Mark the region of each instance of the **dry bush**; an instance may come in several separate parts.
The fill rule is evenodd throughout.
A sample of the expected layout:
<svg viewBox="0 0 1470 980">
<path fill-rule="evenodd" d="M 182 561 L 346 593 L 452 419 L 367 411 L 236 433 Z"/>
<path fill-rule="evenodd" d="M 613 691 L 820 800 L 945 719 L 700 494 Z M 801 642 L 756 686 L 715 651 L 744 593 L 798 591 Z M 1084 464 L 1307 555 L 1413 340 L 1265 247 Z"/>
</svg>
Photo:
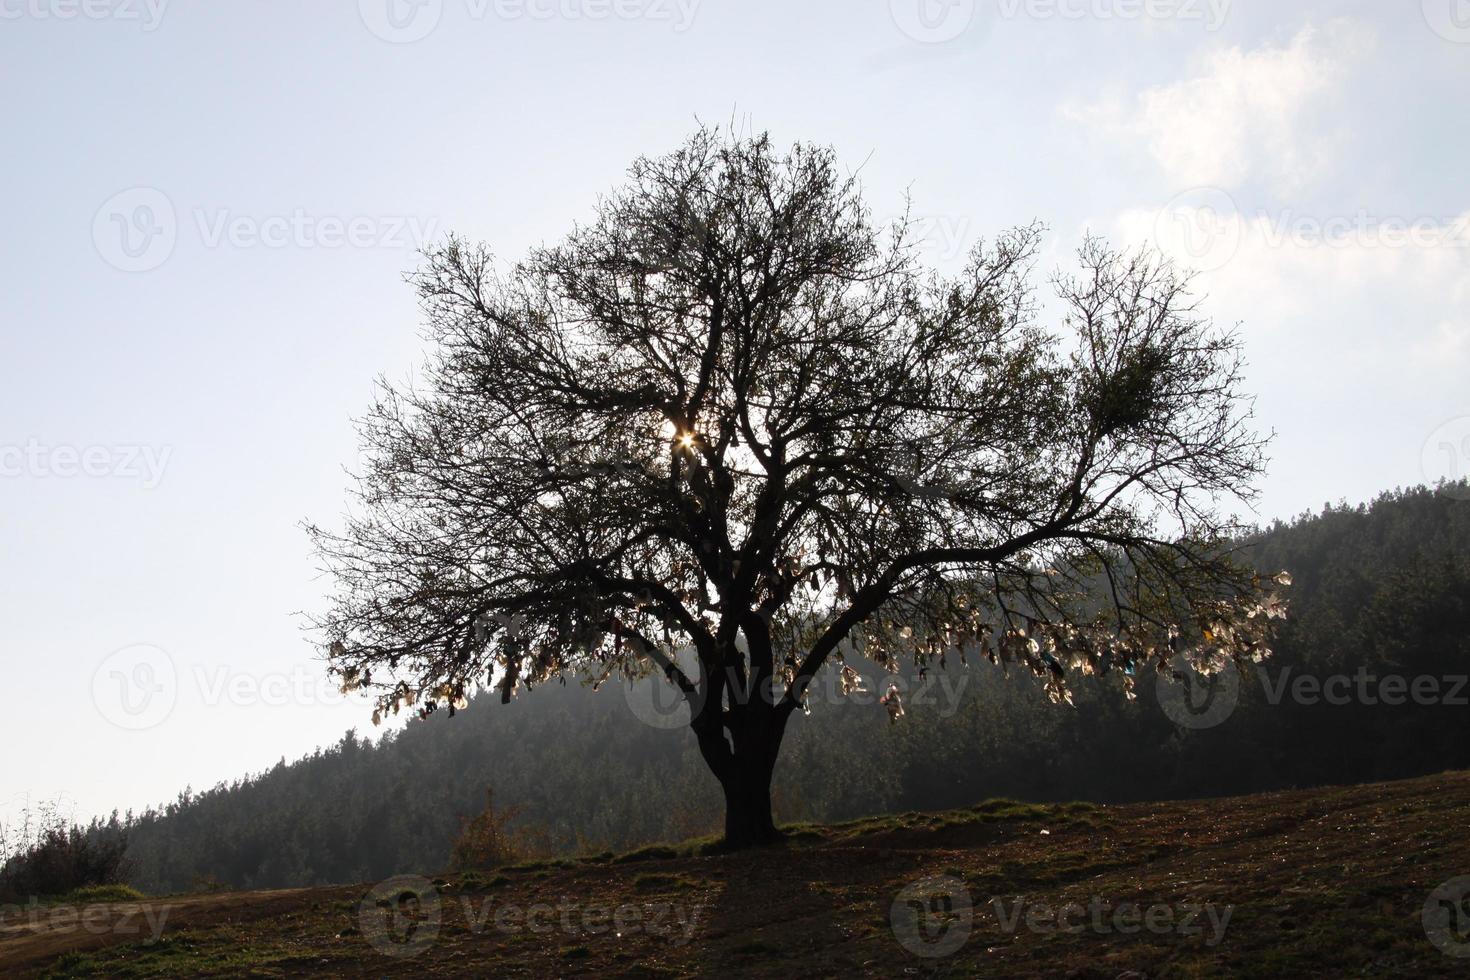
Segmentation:
<svg viewBox="0 0 1470 980">
<path fill-rule="evenodd" d="M 81 888 L 125 883 L 129 870 L 125 855 L 127 847 L 127 835 L 114 826 L 97 824 L 87 828 L 70 823 L 52 807 L 43 806 L 37 814 L 25 809 L 20 826 L 0 829 L 0 899 L 12 901 L 37 896 L 63 895 Z"/>
<path fill-rule="evenodd" d="M 494 804 L 493 789 L 487 787 L 485 808 L 473 818 L 462 818 L 461 830 L 451 849 L 451 864 L 455 870 L 489 870 L 541 855 L 548 850 L 546 835 L 529 828 L 511 828 L 510 824 L 521 815 L 523 808 L 518 806 L 498 807 Z"/>
</svg>

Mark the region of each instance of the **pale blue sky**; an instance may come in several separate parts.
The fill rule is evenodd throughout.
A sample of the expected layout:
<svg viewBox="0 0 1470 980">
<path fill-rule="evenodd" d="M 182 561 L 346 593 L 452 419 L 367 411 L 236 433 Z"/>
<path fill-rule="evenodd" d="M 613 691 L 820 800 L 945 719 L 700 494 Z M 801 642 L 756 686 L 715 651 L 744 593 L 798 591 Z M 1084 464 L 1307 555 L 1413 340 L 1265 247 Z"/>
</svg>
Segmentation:
<svg viewBox="0 0 1470 980">
<path fill-rule="evenodd" d="M 349 420 L 366 406 L 374 374 L 409 372 L 420 351 L 414 298 L 400 280 L 420 239 L 458 230 L 509 258 L 568 229 L 638 154 L 672 149 L 696 123 L 741 119 L 778 137 L 830 143 L 861 173 L 876 211 L 891 214 L 908 188 L 939 265 L 954 264 L 972 239 L 1038 217 L 1051 224 L 1049 268 L 1090 228 L 1129 244 L 1156 239 L 1204 273 L 1208 312 L 1244 332 L 1262 427 L 1279 432 L 1260 510 L 1267 519 L 1464 469 L 1470 442 L 1470 229 L 1465 164 L 1470 152 L 1470 1 L 1322 2 L 1256 0 L 421 0 L 217 3 L 114 0 L 0 0 L 0 174 L 5 220 L 0 242 L 0 649 L 10 694 L 1 736 L 0 815 L 25 799 L 66 799 L 79 816 L 157 801 L 299 755 L 367 721 L 367 710 L 329 696 L 293 614 L 322 595 L 298 520 L 337 515 L 356 446 Z M 121 700 L 124 680 L 156 691 L 150 707 Z"/>
</svg>

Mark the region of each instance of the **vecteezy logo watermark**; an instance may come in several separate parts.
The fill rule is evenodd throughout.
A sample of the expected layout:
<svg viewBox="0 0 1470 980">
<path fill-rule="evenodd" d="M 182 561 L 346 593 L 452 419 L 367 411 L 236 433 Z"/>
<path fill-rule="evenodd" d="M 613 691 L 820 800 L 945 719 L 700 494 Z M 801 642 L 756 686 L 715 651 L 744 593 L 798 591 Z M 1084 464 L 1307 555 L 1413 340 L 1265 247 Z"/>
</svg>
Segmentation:
<svg viewBox="0 0 1470 980">
<path fill-rule="evenodd" d="M 104 202 L 94 215 L 92 232 L 94 244 L 102 258 L 113 267 L 126 272 L 144 272 L 161 266 L 172 254 L 176 244 L 178 231 L 177 218 L 172 202 L 162 191 L 147 187 L 135 187 L 118 193 Z"/>
<path fill-rule="evenodd" d="M 92 681 L 93 702 L 104 718 L 119 728 L 134 731 L 149 729 L 163 722 L 173 710 L 178 697 L 178 677 L 172 658 L 160 648 L 145 644 L 138 644 L 115 651 L 102 661 L 94 673 Z"/>
<path fill-rule="evenodd" d="M 974 914 L 972 899 L 963 882 L 949 876 L 933 876 L 910 883 L 897 894 L 890 907 L 890 923 L 895 939 L 909 952 L 924 958 L 939 958 L 951 955 L 963 947 L 973 929 Z"/>
<path fill-rule="evenodd" d="M 370 945 L 384 955 L 400 958 L 413 957 L 427 950 L 438 938 L 441 916 L 441 903 L 438 891 L 428 879 L 412 875 L 401 875 L 379 883 L 360 901 L 358 913 L 359 930 Z"/>
<path fill-rule="evenodd" d="M 225 208 L 194 207 L 190 213 L 193 229 L 204 248 L 271 249 L 359 249 L 380 248 L 420 250 L 437 234 L 438 220 L 405 215 L 354 215 L 313 214 L 302 207 L 278 214 L 240 214 Z M 180 234 L 180 221 L 172 201 L 158 189 L 140 187 L 121 192 L 104 203 L 93 219 L 93 240 L 98 252 L 106 262 L 124 272 L 146 272 L 162 266 L 173 254 Z"/>
<path fill-rule="evenodd" d="M 1453 418 L 1437 428 L 1425 442 L 1421 455 L 1422 472 L 1429 485 L 1440 485 L 1440 492 L 1455 499 L 1470 499 L 1470 469 L 1470 415 Z"/>
<path fill-rule="evenodd" d="M 82 19 L 94 21 L 107 20 L 138 23 L 143 31 L 150 32 L 156 29 L 160 24 L 169 0 L 0 0 L 0 20 L 19 20 L 23 19 L 67 21 Z"/>
<path fill-rule="evenodd" d="M 690 722 L 691 715 L 688 698 L 676 685 L 659 676 L 635 680 L 624 678 L 618 681 L 628 708 L 638 720 L 655 729 L 672 730 L 687 728 Z"/>
<path fill-rule="evenodd" d="M 966 32 L 973 23 L 976 13 L 976 0 L 890 0 L 890 10 L 894 22 L 903 33 L 921 43 L 938 44 L 954 40 Z"/>
<path fill-rule="evenodd" d="M 1470 958 L 1470 876 L 1459 876 L 1443 883 L 1430 894 L 1422 909 L 1421 920 L 1426 935 L 1433 944 L 1448 956 L 1459 958 Z"/>
<path fill-rule="evenodd" d="M 1240 673 L 1233 663 L 1227 663 L 1219 673 L 1206 675 L 1198 671 L 1184 656 L 1177 656 L 1170 661 L 1169 670 L 1159 672 L 1156 685 L 1157 700 L 1167 717 L 1181 727 L 1194 731 L 1216 727 L 1230 717 L 1239 702 L 1240 688 Z"/>
<path fill-rule="evenodd" d="M 441 20 L 443 11 L 443 0 L 359 0 L 359 11 L 363 24 L 377 37 L 393 43 L 411 43 L 423 39 L 435 30 Z"/>
<path fill-rule="evenodd" d="M 1426 22 L 1434 32 L 1447 40 L 1457 43 L 1470 44 L 1470 0 L 1422 0 L 1422 9 Z"/>
<path fill-rule="evenodd" d="M 1243 226 L 1233 199 L 1224 189 L 1205 187 L 1184 192 L 1171 199 L 1155 219 L 1155 239 L 1160 246 L 1184 258 L 1190 267 L 1202 271 L 1212 271 L 1223 267 L 1238 253 L 1243 237 Z"/>
<path fill-rule="evenodd" d="M 473 21 L 495 20 L 572 21 L 639 20 L 671 23 L 676 34 L 686 32 L 692 24 L 701 0 L 463 0 L 466 15 Z M 359 10 L 363 23 L 374 36 L 391 43 L 405 44 L 423 40 L 439 26 L 444 14 L 444 0 L 359 0 Z"/>
<path fill-rule="evenodd" d="M 101 446 L 46 445 L 32 438 L 23 445 L 0 445 L 0 478 L 70 479 L 79 477 L 132 479 L 140 481 L 144 489 L 154 489 L 160 484 L 172 452 L 171 448 L 137 445 Z"/>
</svg>

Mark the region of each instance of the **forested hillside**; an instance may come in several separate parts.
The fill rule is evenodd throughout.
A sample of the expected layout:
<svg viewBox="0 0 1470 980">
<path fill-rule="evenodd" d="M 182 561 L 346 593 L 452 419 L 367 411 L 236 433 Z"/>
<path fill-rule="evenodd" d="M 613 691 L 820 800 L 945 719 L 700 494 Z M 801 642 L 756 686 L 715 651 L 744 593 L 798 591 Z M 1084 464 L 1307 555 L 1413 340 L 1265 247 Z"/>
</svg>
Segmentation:
<svg viewBox="0 0 1470 980">
<path fill-rule="evenodd" d="M 1075 707 L 1051 705 L 1029 675 L 948 657 L 946 669 L 906 680 L 907 715 L 893 725 L 876 699 L 889 680 L 870 675 L 867 696 L 846 700 L 817 695 L 810 716 L 795 719 L 777 770 L 776 811 L 781 821 L 834 820 L 887 811 L 952 807 L 999 795 L 1041 801 L 1084 799 L 1105 802 L 1182 798 L 1402 777 L 1470 766 L 1470 693 L 1461 680 L 1470 670 L 1470 501 L 1457 494 L 1420 489 L 1383 495 L 1370 506 L 1341 506 L 1266 529 L 1250 549 L 1260 569 L 1292 571 L 1292 608 L 1271 661 L 1239 683 L 1239 705 L 1214 727 L 1182 728 L 1161 709 L 1153 675 L 1138 678 L 1136 701 L 1126 698 L 1118 675 L 1078 681 Z M 461 820 L 481 810 L 489 786 L 498 804 L 520 808 L 516 824 L 528 842 L 547 852 L 614 849 L 714 832 L 722 812 L 718 786 L 704 769 L 686 728 L 648 725 L 630 705 L 649 700 L 611 683 L 596 692 L 581 686 L 544 685 L 504 706 L 486 697 L 451 719 L 443 711 L 374 743 L 348 733 L 337 746 L 230 785 L 187 794 L 160 809 L 125 818 L 134 883 L 154 893 L 217 883 L 250 888 L 372 880 L 403 870 L 444 868 Z"/>
</svg>

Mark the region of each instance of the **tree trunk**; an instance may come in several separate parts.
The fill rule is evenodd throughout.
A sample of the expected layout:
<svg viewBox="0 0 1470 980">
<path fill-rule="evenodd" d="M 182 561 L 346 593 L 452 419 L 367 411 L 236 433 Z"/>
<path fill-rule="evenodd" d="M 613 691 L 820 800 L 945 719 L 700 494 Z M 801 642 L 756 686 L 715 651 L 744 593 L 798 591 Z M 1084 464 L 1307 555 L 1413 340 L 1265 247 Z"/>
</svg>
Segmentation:
<svg viewBox="0 0 1470 980">
<path fill-rule="evenodd" d="M 772 813 L 770 787 L 774 766 L 774 747 L 769 751 L 737 754 L 731 772 L 722 780 L 726 809 L 724 845 L 728 848 L 736 849 L 775 842 L 780 836 L 775 826 Z"/>
<path fill-rule="evenodd" d="M 692 702 L 691 724 L 704 760 L 721 785 L 725 800 L 726 814 L 723 847 L 731 850 L 772 843 L 779 839 L 771 808 L 771 782 L 790 710 L 772 704 L 763 685 L 768 683 L 771 654 L 767 635 L 757 630 L 752 635 L 752 659 L 757 668 L 749 681 L 736 671 L 723 674 L 707 668 L 701 684 L 700 697 Z M 738 693 L 730 699 L 729 710 L 724 710 L 726 682 L 735 679 Z M 733 649 L 724 662 L 736 662 Z"/>
</svg>

